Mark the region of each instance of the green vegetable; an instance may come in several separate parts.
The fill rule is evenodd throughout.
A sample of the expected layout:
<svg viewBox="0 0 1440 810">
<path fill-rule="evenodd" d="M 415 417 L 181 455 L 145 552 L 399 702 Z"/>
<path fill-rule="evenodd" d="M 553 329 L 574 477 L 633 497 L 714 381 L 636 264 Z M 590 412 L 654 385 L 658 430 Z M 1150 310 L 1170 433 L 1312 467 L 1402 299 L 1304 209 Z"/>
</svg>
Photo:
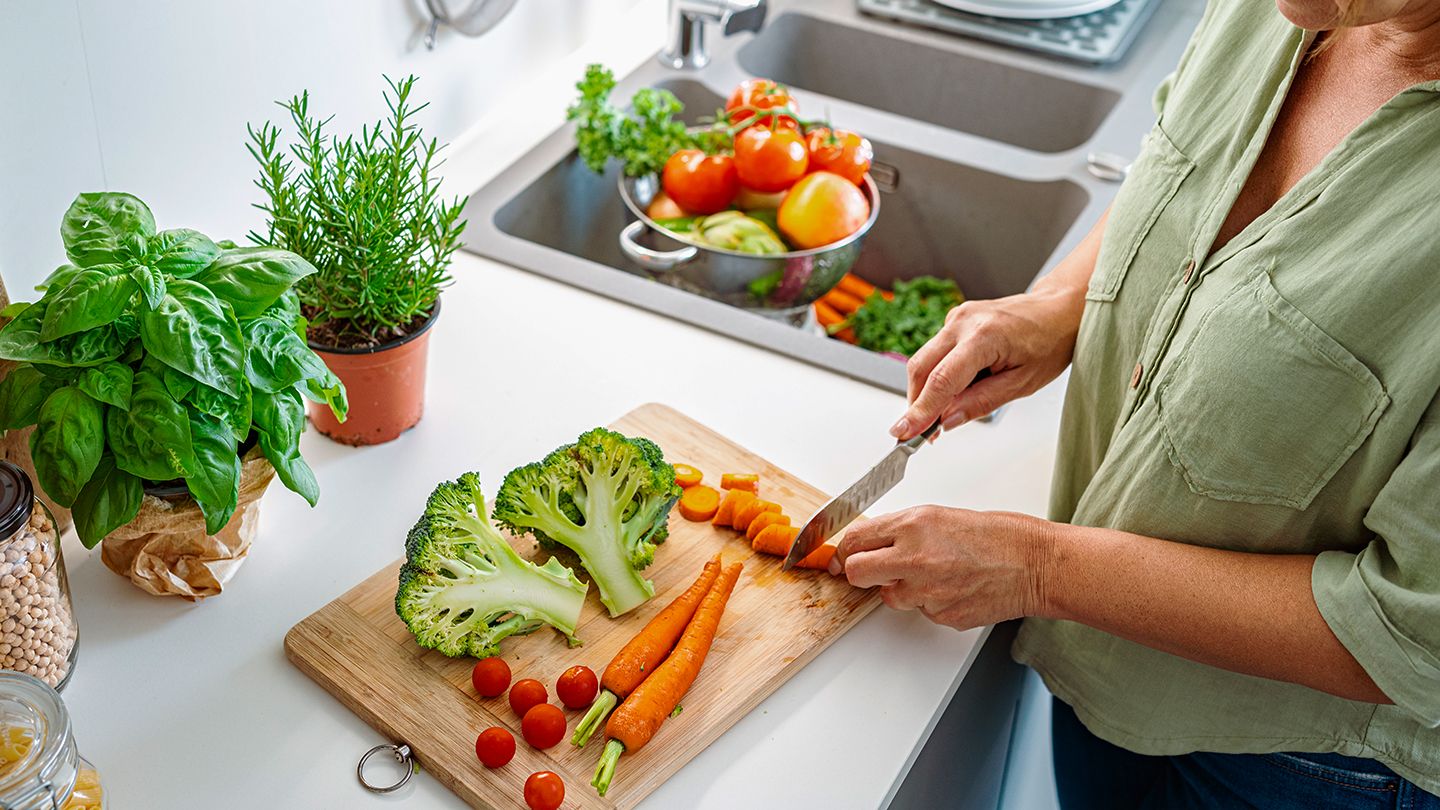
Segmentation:
<svg viewBox="0 0 1440 810">
<path fill-rule="evenodd" d="M 731 210 L 717 213 L 698 220 L 694 223 L 692 232 L 702 243 L 718 248 L 759 255 L 771 255 L 787 252 L 787 247 L 777 234 L 763 222 L 740 211 Z"/>
<path fill-rule="evenodd" d="M 315 271 L 303 258 L 279 249 L 229 249 L 190 229 L 158 231 L 146 204 L 127 193 L 81 194 L 63 217 L 61 232 L 70 261 L 47 277 L 40 301 L 6 309 L 15 318 L 0 330 L 0 357 L 20 362 L 0 384 L 0 431 L 36 425 L 31 444 L 39 486 L 58 503 L 72 508 L 81 540 L 90 547 L 138 514 L 143 484 L 182 478 L 205 516 L 208 532 L 220 531 L 237 509 L 240 466 L 238 447 L 253 430 L 285 484 L 314 503 L 318 495 L 313 475 L 297 451 L 303 418 L 302 393 L 331 406 L 340 419 L 347 409 L 343 387 L 298 336 L 304 322 L 291 284 Z M 282 397 L 288 410 L 253 406 L 258 397 L 263 407 Z"/>
<path fill-rule="evenodd" d="M 679 496 L 673 469 L 654 442 L 640 438 L 629 438 L 601 427 L 582 434 L 574 444 L 562 446 L 539 461 L 510 471 L 496 496 L 494 516 L 497 523 L 517 533 L 529 532 L 545 546 L 562 545 L 575 552 L 599 589 L 600 599 L 614 617 L 629 611 L 654 596 L 654 586 L 639 573 L 653 561 L 656 545 L 666 538 L 668 514 Z"/>
<path fill-rule="evenodd" d="M 659 173 L 670 156 L 681 149 L 698 148 L 712 154 L 731 149 L 732 139 L 728 132 L 720 128 L 691 133 L 680 116 L 685 106 L 669 90 L 643 87 L 631 98 L 631 111 L 627 112 L 611 104 L 610 96 L 616 85 L 613 73 L 599 64 L 592 64 L 587 67 L 584 78 L 575 85 L 581 97 L 567 109 L 567 119 L 577 121 L 576 136 L 577 151 L 584 163 L 595 172 L 603 174 L 610 158 L 621 160 L 626 176 L 641 176 Z"/>
<path fill-rule="evenodd" d="M 854 329 L 857 345 L 876 352 L 893 352 L 907 356 L 912 355 L 943 327 L 947 312 L 964 301 L 964 296 L 953 281 L 924 276 L 907 281 L 895 281 L 892 299 L 887 301 L 877 293 L 872 293 L 858 310 L 849 318 L 849 325 Z"/>
<path fill-rule="evenodd" d="M 553 557 L 541 567 L 521 558 L 488 521 L 478 475 L 472 472 L 438 485 L 430 495 L 423 514 L 406 539 L 406 561 L 400 571 L 394 609 L 421 645 L 452 657 L 467 656 L 482 658 L 498 654 L 502 639 L 531 632 L 548 623 L 578 644 L 574 636 L 588 587 Z"/>
</svg>

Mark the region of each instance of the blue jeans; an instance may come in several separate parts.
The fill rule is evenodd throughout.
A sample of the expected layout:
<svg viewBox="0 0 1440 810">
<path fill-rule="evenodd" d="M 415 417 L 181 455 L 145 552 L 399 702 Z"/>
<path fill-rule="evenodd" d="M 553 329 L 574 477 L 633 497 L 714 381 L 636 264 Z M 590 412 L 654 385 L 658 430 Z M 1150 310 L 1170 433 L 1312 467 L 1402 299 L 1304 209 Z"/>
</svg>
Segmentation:
<svg viewBox="0 0 1440 810">
<path fill-rule="evenodd" d="M 1061 810 L 1119 810 L 1126 808 L 1185 810 L 1192 808 L 1306 808 L 1358 808 L 1366 810 L 1440 810 L 1440 798 L 1419 788 L 1377 761 L 1331 754 L 1293 753 L 1253 754 L 1224 754 L 1199 752 L 1180 756 L 1149 756 L 1136 754 L 1104 741 L 1087 730 L 1069 706 L 1056 698 L 1053 702 L 1052 736 L 1055 774 Z"/>
</svg>

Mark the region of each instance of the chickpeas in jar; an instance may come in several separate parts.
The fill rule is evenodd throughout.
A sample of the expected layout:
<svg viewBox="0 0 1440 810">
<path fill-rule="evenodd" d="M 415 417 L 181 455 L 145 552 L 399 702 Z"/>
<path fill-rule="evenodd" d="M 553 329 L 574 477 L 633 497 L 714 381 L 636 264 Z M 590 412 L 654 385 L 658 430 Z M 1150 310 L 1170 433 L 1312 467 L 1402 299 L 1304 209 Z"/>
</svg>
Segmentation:
<svg viewBox="0 0 1440 810">
<path fill-rule="evenodd" d="M 63 687 L 71 672 L 75 654 L 77 634 L 56 524 L 43 502 L 34 497 L 33 485 L 24 471 L 9 462 L 0 461 L 0 669 L 26 673 L 58 689 Z"/>
</svg>

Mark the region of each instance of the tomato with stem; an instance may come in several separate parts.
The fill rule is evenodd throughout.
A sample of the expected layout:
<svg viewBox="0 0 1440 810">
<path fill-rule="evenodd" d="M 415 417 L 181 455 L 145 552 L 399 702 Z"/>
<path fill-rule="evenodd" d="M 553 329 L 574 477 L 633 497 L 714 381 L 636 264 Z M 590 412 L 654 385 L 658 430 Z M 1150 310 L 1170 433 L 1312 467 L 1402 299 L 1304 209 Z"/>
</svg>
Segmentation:
<svg viewBox="0 0 1440 810">
<path fill-rule="evenodd" d="M 558 680 L 556 686 L 557 695 L 566 707 L 572 709 L 579 709 L 587 707 L 594 701 L 599 689 L 598 679 L 594 671 L 585 666 L 573 666 L 565 671 Z"/>
<path fill-rule="evenodd" d="M 497 657 L 490 657 L 478 661 L 472 671 L 472 683 L 478 694 L 484 697 L 492 698 L 503 694 L 510 684 L 511 670 L 504 660 Z"/>
<path fill-rule="evenodd" d="M 486 729 L 477 737 L 476 746 L 477 758 L 488 768 L 501 768 L 513 758 L 516 748 L 514 737 L 508 730 L 498 726 Z"/>
<path fill-rule="evenodd" d="M 683 149 L 674 153 L 666 162 L 661 177 L 664 193 L 682 208 L 693 214 L 713 214 L 727 208 L 738 192 L 740 183 L 734 159 L 728 155 L 708 155 L 697 149 Z"/>
<path fill-rule="evenodd" d="M 523 679 L 518 681 L 511 687 L 508 700 L 511 707 L 517 716 L 523 717 L 533 706 L 548 702 L 548 694 L 543 684 L 536 679 Z"/>
<path fill-rule="evenodd" d="M 867 139 L 852 132 L 818 127 L 807 133 L 807 144 L 811 171 L 827 171 L 841 176 L 857 185 L 863 185 L 865 175 L 870 169 L 874 153 L 873 147 Z"/>
<path fill-rule="evenodd" d="M 532 773 L 526 781 L 524 787 L 524 799 L 530 810 L 557 810 L 563 802 L 565 791 L 563 780 L 555 772 L 545 771 Z"/>
<path fill-rule="evenodd" d="M 734 90 L 728 100 L 725 109 L 729 123 L 735 126 L 750 124 L 772 125 L 793 129 L 799 128 L 799 123 L 794 116 L 780 113 L 766 114 L 767 110 L 782 109 L 790 114 L 798 113 L 798 106 L 787 88 L 769 79 L 756 78 L 743 81 Z"/>
<path fill-rule="evenodd" d="M 736 136 L 734 141 L 735 165 L 740 181 L 745 187 L 766 193 L 782 191 L 790 187 L 806 174 L 808 167 L 808 153 L 803 137 L 791 129 L 756 126 L 744 130 Z"/>
</svg>

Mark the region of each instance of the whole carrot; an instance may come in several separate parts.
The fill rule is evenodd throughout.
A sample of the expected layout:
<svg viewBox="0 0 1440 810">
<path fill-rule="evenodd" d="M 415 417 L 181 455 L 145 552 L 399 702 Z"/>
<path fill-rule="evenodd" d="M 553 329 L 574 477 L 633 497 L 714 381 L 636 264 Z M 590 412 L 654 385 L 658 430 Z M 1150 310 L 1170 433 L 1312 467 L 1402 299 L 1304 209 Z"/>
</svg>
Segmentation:
<svg viewBox="0 0 1440 810">
<path fill-rule="evenodd" d="M 712 644 L 727 602 L 743 567 L 737 562 L 726 567 L 704 598 L 675 648 L 651 676 L 642 682 L 610 717 L 606 725 L 607 743 L 591 783 L 604 796 L 612 780 L 620 756 L 627 751 L 636 751 L 645 745 L 676 707 L 698 674 Z"/>
<path fill-rule="evenodd" d="M 716 556 L 706 563 L 698 579 L 661 611 L 613 657 L 602 676 L 602 690 L 578 724 L 570 741 L 574 746 L 583 747 L 604 721 L 619 700 L 628 697 L 671 651 L 720 573 L 720 556 Z"/>
</svg>

